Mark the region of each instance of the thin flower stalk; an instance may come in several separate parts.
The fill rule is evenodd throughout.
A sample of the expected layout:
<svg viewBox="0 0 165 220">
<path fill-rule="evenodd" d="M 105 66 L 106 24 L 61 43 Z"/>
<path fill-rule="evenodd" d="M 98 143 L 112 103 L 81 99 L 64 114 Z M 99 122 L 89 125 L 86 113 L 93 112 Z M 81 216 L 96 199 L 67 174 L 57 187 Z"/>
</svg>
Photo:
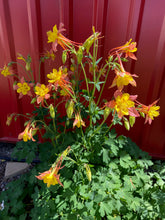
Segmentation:
<svg viewBox="0 0 165 220">
<path fill-rule="evenodd" d="M 89 96 L 89 87 L 88 83 L 87 76 L 83 63 L 81 61 L 81 67 L 83 71 L 84 76 L 86 84 L 88 96 Z"/>
</svg>

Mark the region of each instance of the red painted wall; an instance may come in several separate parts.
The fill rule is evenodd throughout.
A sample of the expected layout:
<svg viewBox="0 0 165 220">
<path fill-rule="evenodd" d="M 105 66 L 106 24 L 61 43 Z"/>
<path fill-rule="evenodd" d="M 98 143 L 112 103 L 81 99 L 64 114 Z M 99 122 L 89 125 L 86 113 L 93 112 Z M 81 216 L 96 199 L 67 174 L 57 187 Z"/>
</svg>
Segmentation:
<svg viewBox="0 0 165 220">
<path fill-rule="evenodd" d="M 131 38 L 137 42 L 138 50 L 136 54 L 138 60 L 129 62 L 126 67 L 127 71 L 138 75 L 137 82 L 138 87 L 127 89 L 133 94 L 138 94 L 138 100 L 143 103 L 148 104 L 152 103 L 156 99 L 160 98 L 159 106 L 161 106 L 160 117 L 153 121 L 152 126 L 144 125 L 144 119 L 139 119 L 134 127 L 127 133 L 124 128 L 119 128 L 119 131 L 132 138 L 142 149 L 147 151 L 155 157 L 165 158 L 165 58 L 165 0 L 101 0 L 54 0 L 0 0 L 0 67 L 12 60 L 16 60 L 17 51 L 24 55 L 31 54 L 33 61 L 33 68 L 35 77 L 37 77 L 38 63 L 38 57 L 44 50 L 48 49 L 46 32 L 52 28 L 54 24 L 64 23 L 66 30 L 66 36 L 75 41 L 82 42 L 91 34 L 92 25 L 96 26 L 96 30 L 101 32 L 104 37 L 101 41 L 100 56 L 105 57 L 110 49 L 123 44 Z M 12 89 L 11 82 L 2 76 L 0 76 L 0 140 L 13 140 L 23 128 L 23 124 L 20 119 L 9 127 L 5 126 L 6 119 L 6 115 L 13 112 L 25 113 L 31 110 L 25 99 L 18 100 L 15 93 Z M 43 67 L 42 72 L 42 81 L 44 81 L 46 74 L 49 70 Z M 61 59 L 56 56 L 56 62 L 58 67 Z M 20 67 L 16 67 L 16 71 L 20 71 Z M 107 89 L 106 97 L 110 96 Z"/>
</svg>

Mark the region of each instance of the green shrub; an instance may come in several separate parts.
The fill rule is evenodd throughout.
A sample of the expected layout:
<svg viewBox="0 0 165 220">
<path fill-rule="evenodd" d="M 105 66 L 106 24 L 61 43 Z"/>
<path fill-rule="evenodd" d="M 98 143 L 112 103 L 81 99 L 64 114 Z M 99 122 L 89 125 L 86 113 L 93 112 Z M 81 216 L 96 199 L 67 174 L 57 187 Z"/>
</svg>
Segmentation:
<svg viewBox="0 0 165 220">
<path fill-rule="evenodd" d="M 4 200 L 5 208 L 1 213 L 1 219 L 39 219 L 43 220 L 54 219 L 68 220 L 81 219 L 128 219 L 132 220 L 139 219 L 150 220 L 161 219 L 165 219 L 165 205 L 164 201 L 165 197 L 165 168 L 159 160 L 153 163 L 149 155 L 138 148 L 130 139 L 123 136 L 117 136 L 113 130 L 105 136 L 103 134 L 106 128 L 105 126 L 99 134 L 95 135 L 91 140 L 91 146 L 87 150 L 83 145 L 78 136 L 67 133 L 63 142 L 64 145 L 57 148 L 57 152 L 66 147 L 66 143 L 71 145 L 72 150 L 70 153 L 73 161 L 69 158 L 65 157 L 65 167 L 60 171 L 61 175 L 60 179 L 64 186 L 56 185 L 46 189 L 44 183 L 37 180 L 34 176 L 48 167 L 55 159 L 54 149 L 50 147 L 50 143 L 48 142 L 29 149 L 31 153 L 28 159 L 30 163 L 34 159 L 34 155 L 38 153 L 41 163 L 35 165 L 29 173 L 22 175 L 19 179 L 8 184 L 6 191 L 2 192 L 0 197 L 0 201 Z M 15 150 L 15 155 L 22 155 L 22 159 L 27 156 L 26 147 L 28 148 L 31 144 L 23 142 L 19 142 Z M 89 165 L 91 173 L 91 181 L 89 181 L 85 164 Z M 86 131 L 85 136 L 90 135 Z"/>
</svg>

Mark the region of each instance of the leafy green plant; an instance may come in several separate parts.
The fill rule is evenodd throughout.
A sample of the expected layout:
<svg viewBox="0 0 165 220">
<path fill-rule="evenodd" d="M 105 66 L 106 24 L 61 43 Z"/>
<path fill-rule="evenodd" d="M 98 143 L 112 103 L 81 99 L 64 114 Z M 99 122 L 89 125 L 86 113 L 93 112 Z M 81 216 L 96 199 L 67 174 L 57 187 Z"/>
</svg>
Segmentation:
<svg viewBox="0 0 165 220">
<path fill-rule="evenodd" d="M 3 219 L 59 219 L 63 220 L 86 219 L 165 219 L 164 206 L 164 170 L 160 165 L 154 166 L 148 154 L 140 150 L 130 139 L 123 136 L 118 136 L 112 128 L 117 124 L 123 125 L 128 130 L 133 126 L 137 117 L 145 117 L 145 122 L 151 123 L 153 119 L 159 115 L 159 106 L 156 105 L 157 101 L 148 106 L 140 103 L 136 96 L 124 92 L 124 87 L 128 85 L 136 86 L 135 75 L 126 72 L 123 65 L 127 57 L 135 59 L 136 43 L 129 41 L 124 45 L 110 50 L 106 60 L 102 61 L 98 56 L 100 34 L 93 29 L 93 34 L 82 44 L 71 41 L 62 35 L 63 25 L 58 29 L 55 24 L 52 31 L 47 31 L 48 43 L 52 44 L 51 50 L 40 58 L 40 66 L 49 59 L 54 59 L 58 44 L 63 48 L 62 57 L 63 64 L 58 70 L 54 69 L 47 75 L 48 81 L 47 85 L 40 83 L 40 71 L 38 75 L 38 82 L 35 82 L 31 68 L 31 56 L 24 57 L 20 53 L 17 60 L 22 60 L 25 65 L 19 64 L 23 69 L 25 76 L 15 75 L 11 69 L 15 62 L 11 62 L 2 69 L 1 73 L 5 76 L 9 77 L 13 76 L 18 79 L 14 83 L 14 88 L 22 99 L 24 95 L 29 96 L 30 104 L 34 105 L 34 111 L 26 114 L 25 130 L 18 135 L 18 139 L 24 139 L 18 143 L 12 155 L 20 160 L 24 159 L 29 163 L 33 163 L 37 158 L 40 162 L 35 165 L 32 170 L 7 186 L 7 190 L 3 192 L 0 198 L 4 203 L 5 208 L 0 213 Z M 110 101 L 102 100 L 102 95 L 106 84 L 112 71 L 116 72 L 115 77 L 109 87 L 117 87 Z M 13 118 L 17 119 L 21 114 L 12 113 L 6 121 L 9 126 Z"/>
<path fill-rule="evenodd" d="M 38 145 L 38 156 L 42 162 L 33 167 L 32 171 L 23 175 L 17 180 L 8 184 L 8 189 L 1 194 L 1 200 L 6 204 L 5 208 L 1 213 L 2 219 L 8 218 L 15 219 L 63 219 L 67 220 L 78 219 L 165 219 L 165 213 L 164 211 L 165 207 L 164 201 L 165 193 L 164 182 L 165 184 L 165 165 L 158 161 L 153 163 L 149 155 L 138 148 L 130 139 L 123 136 L 117 136 L 113 129 L 106 137 L 102 135 L 103 129 L 101 133 L 97 134 L 92 138 L 91 147 L 97 146 L 96 150 L 85 150 L 79 138 L 75 135 L 70 141 L 74 153 L 70 152 L 71 158 L 65 158 L 65 167 L 60 171 L 61 175 L 60 179 L 64 186 L 57 185 L 46 188 L 44 183 L 38 181 L 35 177 L 40 170 L 46 169 L 54 160 L 54 151 L 51 147 L 49 141 Z M 88 163 L 91 174 L 91 180 L 87 174 L 86 166 Z M 65 143 L 71 134 L 67 132 Z M 19 145 L 18 151 L 22 154 L 23 150 Z M 25 154 L 21 156 L 23 158 L 27 155 Z M 85 135 L 89 136 L 88 131 Z M 60 151 L 61 145 L 58 150 Z"/>
</svg>

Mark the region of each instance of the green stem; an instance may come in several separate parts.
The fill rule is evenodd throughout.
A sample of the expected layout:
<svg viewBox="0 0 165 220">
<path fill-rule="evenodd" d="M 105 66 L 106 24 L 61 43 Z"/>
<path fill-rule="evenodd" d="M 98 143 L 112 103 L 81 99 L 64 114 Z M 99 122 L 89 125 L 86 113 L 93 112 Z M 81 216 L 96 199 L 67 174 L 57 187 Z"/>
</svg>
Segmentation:
<svg viewBox="0 0 165 220">
<path fill-rule="evenodd" d="M 82 63 L 81 61 L 81 65 L 84 75 L 86 84 L 88 95 L 89 97 L 89 87 L 87 77 L 86 72 Z"/>
<path fill-rule="evenodd" d="M 85 138 L 84 133 L 82 128 L 82 124 L 80 127 L 81 127 L 81 132 L 83 139 L 84 145 L 87 149 Z"/>
<path fill-rule="evenodd" d="M 76 159 L 75 163 L 79 164 L 78 163 L 78 159 L 76 155 L 72 149 L 71 149 Z M 72 158 L 72 160 L 73 160 L 73 159 Z M 76 161 L 77 161 L 77 162 L 76 163 Z"/>
<path fill-rule="evenodd" d="M 35 120 L 31 123 L 33 124 L 37 122 L 39 122 L 43 124 L 44 124 L 45 128 L 49 130 L 53 135 L 54 133 L 46 124 L 46 123 L 40 120 Z"/>
<path fill-rule="evenodd" d="M 53 126 L 55 133 L 56 131 L 55 119 L 53 117 Z"/>
<path fill-rule="evenodd" d="M 98 132 L 106 120 L 106 118 L 104 118 L 104 119 L 100 125 L 94 130 L 93 134 L 89 137 L 89 142 L 93 136 Z"/>
<path fill-rule="evenodd" d="M 90 97 L 89 108 L 89 112 L 91 112 L 91 104 L 94 97 L 95 92 L 96 88 L 96 63 L 97 55 L 98 49 L 97 51 L 98 47 L 98 40 L 96 41 L 94 41 L 93 50 L 93 61 L 92 59 L 93 63 L 93 80 L 94 84 L 91 99 Z M 92 115 L 90 115 L 90 126 L 92 126 Z"/>
<path fill-rule="evenodd" d="M 107 133 L 110 129 L 112 127 L 113 123 L 112 122 L 105 133 L 106 135 Z"/>
<path fill-rule="evenodd" d="M 23 68 L 23 69 L 26 73 L 30 80 L 31 81 L 33 81 L 33 77 L 32 79 L 28 72 L 23 65 L 17 62 L 12 61 L 12 63 L 14 63 L 18 65 L 22 68 Z"/>
<path fill-rule="evenodd" d="M 78 162 L 77 162 L 71 158 L 66 156 L 67 159 L 78 165 Z M 74 155 L 75 155 L 75 154 L 74 153 Z M 77 158 L 76 157 L 76 159 L 77 159 Z"/>
<path fill-rule="evenodd" d="M 42 61 L 40 59 L 39 66 L 39 72 L 38 81 L 40 84 L 41 76 L 41 65 Z"/>
<path fill-rule="evenodd" d="M 22 114 L 17 114 L 17 116 L 21 116 L 25 117 L 29 119 L 31 119 L 31 116 L 27 116 Z"/>
<path fill-rule="evenodd" d="M 51 140 L 54 148 L 56 149 L 56 147 L 53 137 Z"/>
<path fill-rule="evenodd" d="M 102 74 L 105 70 L 108 65 L 110 70 L 111 67 L 109 63 L 106 63 L 100 72 L 97 78 L 97 82 L 98 82 Z"/>
<path fill-rule="evenodd" d="M 96 87 L 96 65 L 97 53 L 98 43 L 98 39 L 96 43 L 96 41 L 94 41 L 93 50 L 93 79 L 94 85 L 92 95 L 91 101 L 93 98 L 95 93 Z"/>
<path fill-rule="evenodd" d="M 34 79 L 33 72 L 30 67 L 30 73 L 32 78 L 32 82 L 34 82 Z"/>
<path fill-rule="evenodd" d="M 97 106 L 99 104 L 103 91 L 108 77 L 110 69 L 110 66 L 109 68 L 106 75 L 104 84 L 103 84 L 100 92 L 99 95 L 97 102 Z"/>
</svg>

